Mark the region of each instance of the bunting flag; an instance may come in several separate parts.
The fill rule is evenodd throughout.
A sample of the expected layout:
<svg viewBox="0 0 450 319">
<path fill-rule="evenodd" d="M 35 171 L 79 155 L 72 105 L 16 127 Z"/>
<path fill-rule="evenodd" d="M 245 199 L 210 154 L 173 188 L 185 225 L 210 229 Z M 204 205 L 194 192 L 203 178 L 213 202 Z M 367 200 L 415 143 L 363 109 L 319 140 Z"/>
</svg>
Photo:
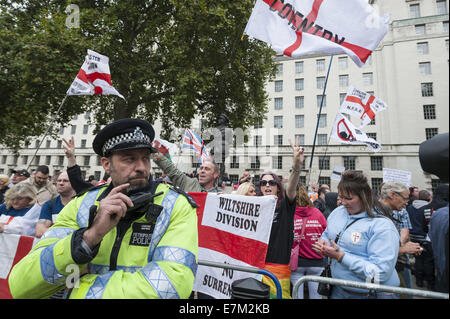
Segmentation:
<svg viewBox="0 0 450 319">
<path fill-rule="evenodd" d="M 339 112 L 351 115 L 361 119 L 360 129 L 361 128 L 369 124 L 374 118 L 376 113 L 383 110 L 387 108 L 386 103 L 372 95 L 356 88 L 353 86 L 349 86 L 346 96 L 340 108 Z"/>
<path fill-rule="evenodd" d="M 367 136 L 366 133 L 355 127 L 345 116 L 340 113 L 338 113 L 334 124 L 332 130 L 331 137 L 341 143 L 350 144 L 363 145 L 367 145 L 373 152 L 377 152 L 381 150 L 381 144 L 375 140 Z"/>
<path fill-rule="evenodd" d="M 125 100 L 125 99 L 112 85 L 109 64 L 109 58 L 96 52 L 91 50 L 87 50 L 87 55 L 81 68 L 75 79 L 66 93 L 68 95 L 116 95 Z"/>
<path fill-rule="evenodd" d="M 312 53 L 335 54 L 348 54 L 359 67 L 363 66 L 372 52 L 376 48 L 388 31 L 389 21 L 389 15 L 380 17 L 372 6 L 368 4 L 368 0 L 347 0 L 343 1 L 317 0 L 257 0 L 244 32 L 250 36 L 268 43 L 277 53 L 281 53 L 287 56 L 296 57 Z"/>
<path fill-rule="evenodd" d="M 178 149 L 176 145 L 167 141 L 163 139 L 157 138 L 155 138 L 152 143 L 152 146 L 155 148 L 172 162 L 172 155 L 174 155 L 177 149 Z"/>
<path fill-rule="evenodd" d="M 9 288 L 8 280 L 10 272 L 13 266 L 19 262 L 22 258 L 26 256 L 33 246 L 38 239 L 33 237 L 26 236 L 22 236 L 14 234 L 0 233 L 0 299 L 12 299 L 12 297 Z"/>
<path fill-rule="evenodd" d="M 189 149 L 194 151 L 197 155 L 199 159 L 200 164 L 202 164 L 204 160 L 210 159 L 210 155 L 205 146 L 202 139 L 195 133 L 191 130 L 186 128 L 182 146 L 181 148 L 184 149 Z"/>
<path fill-rule="evenodd" d="M 227 194 L 220 195 L 212 193 L 189 193 L 194 199 L 198 205 L 197 211 L 198 221 L 198 260 L 249 267 L 264 268 L 267 251 L 276 203 L 276 199 L 272 196 L 247 196 Z M 203 265 L 199 265 L 194 284 L 194 291 L 202 292 L 219 299 L 229 299 L 231 295 L 231 284 L 237 280 L 250 277 L 260 280 L 262 276 L 246 272 L 235 271 L 225 268 L 208 267 Z"/>
</svg>

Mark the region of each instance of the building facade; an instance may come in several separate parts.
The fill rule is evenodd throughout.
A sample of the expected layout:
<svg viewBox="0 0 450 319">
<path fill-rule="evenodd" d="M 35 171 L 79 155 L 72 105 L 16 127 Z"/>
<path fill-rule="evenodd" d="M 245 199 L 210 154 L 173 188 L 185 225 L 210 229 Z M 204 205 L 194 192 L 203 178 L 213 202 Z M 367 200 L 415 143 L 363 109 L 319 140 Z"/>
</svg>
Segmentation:
<svg viewBox="0 0 450 319">
<path fill-rule="evenodd" d="M 418 152 L 420 143 L 435 135 L 449 131 L 449 119 L 448 0 L 370 0 L 381 15 L 391 13 L 389 31 L 365 65 L 359 69 L 347 55 L 311 55 L 300 58 L 275 57 L 278 69 L 275 79 L 265 84 L 270 103 L 265 121 L 245 131 L 235 130 L 233 142 L 229 145 L 225 166 L 227 174 L 235 183 L 245 170 L 250 171 L 257 182 L 262 171 L 271 170 L 284 178 L 288 177 L 292 162 L 292 152 L 289 139 L 305 147 L 305 161 L 301 180 L 307 183 L 315 181 L 328 184 L 335 190 L 338 182 L 330 178 L 333 168 L 337 166 L 364 171 L 374 189 L 383 181 L 383 168 L 397 169 L 411 172 L 411 185 L 430 190 L 438 183 L 438 177 L 422 172 Z M 338 110 L 350 84 L 385 101 L 389 108 L 378 113 L 373 121 L 363 129 L 371 137 L 381 143 L 383 149 L 375 154 L 365 146 L 343 145 L 329 138 Z M 40 141 L 36 141 L 21 151 L 19 156 L 12 155 L 6 149 L 0 150 L 0 173 L 9 173 L 13 169 L 27 168 L 31 170 L 41 164 L 49 165 L 52 174 L 65 169 L 67 164 L 60 139 L 45 138 L 33 161 L 32 160 Z M 93 175 L 99 178 L 104 174 L 99 159 L 91 147 L 94 136 L 88 121 L 89 114 L 83 114 L 74 119 L 71 123 L 60 131 L 60 137 L 75 136 L 77 161 L 86 176 Z M 183 152 L 174 157 L 174 162 L 182 170 L 189 173 L 199 167 L 195 155 Z M 200 119 L 196 119 L 190 127 L 195 131 L 204 134 Z M 323 102 L 322 95 L 329 67 L 330 70 Z M 153 164 L 153 173 L 157 176 L 162 172 Z M 241 145 L 242 134 L 249 136 L 247 142 Z M 160 124 L 155 122 L 155 128 L 158 136 Z M 314 138 L 315 142 L 314 155 L 311 163 Z M 318 113 L 322 101 L 322 109 L 320 119 Z M 181 127 L 177 134 L 184 134 Z"/>
</svg>

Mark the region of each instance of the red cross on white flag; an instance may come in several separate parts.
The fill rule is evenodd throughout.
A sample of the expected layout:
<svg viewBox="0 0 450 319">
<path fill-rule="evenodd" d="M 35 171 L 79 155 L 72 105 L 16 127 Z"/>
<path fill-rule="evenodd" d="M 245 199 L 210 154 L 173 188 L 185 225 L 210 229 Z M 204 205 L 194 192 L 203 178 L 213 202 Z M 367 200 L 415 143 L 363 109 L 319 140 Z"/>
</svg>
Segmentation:
<svg viewBox="0 0 450 319">
<path fill-rule="evenodd" d="M 359 67 L 363 66 L 372 52 L 378 45 L 388 31 L 389 15 L 381 17 L 377 14 L 374 8 L 368 4 L 366 0 L 279 0 L 257 0 L 244 32 L 250 36 L 270 44 L 275 51 L 291 57 L 297 57 L 307 54 L 317 53 L 338 54 L 348 54 Z"/>
</svg>

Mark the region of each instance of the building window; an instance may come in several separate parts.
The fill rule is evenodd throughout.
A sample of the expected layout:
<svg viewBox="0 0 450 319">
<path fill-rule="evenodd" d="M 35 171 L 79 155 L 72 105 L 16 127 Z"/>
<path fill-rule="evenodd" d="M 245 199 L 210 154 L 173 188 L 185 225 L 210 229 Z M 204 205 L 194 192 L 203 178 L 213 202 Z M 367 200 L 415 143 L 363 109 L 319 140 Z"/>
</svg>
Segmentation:
<svg viewBox="0 0 450 319">
<path fill-rule="evenodd" d="M 363 73 L 362 78 L 363 76 L 363 81 L 364 85 L 373 85 L 373 73 Z"/>
<path fill-rule="evenodd" d="M 420 75 L 430 75 L 431 73 L 431 62 L 421 62 L 420 61 L 419 66 Z"/>
<path fill-rule="evenodd" d="M 45 161 L 45 165 L 50 165 L 51 163 L 51 156 L 49 155 L 47 155 Z"/>
<path fill-rule="evenodd" d="M 262 136 L 260 135 L 255 135 L 253 141 L 254 139 L 254 146 L 261 146 L 262 144 Z"/>
<path fill-rule="evenodd" d="M 420 16 L 420 5 L 418 4 L 411 4 L 410 7 L 410 18 L 419 18 Z"/>
<path fill-rule="evenodd" d="M 64 157 L 66 156 L 58 156 L 58 164 L 59 166 L 63 166 L 64 164 Z"/>
<path fill-rule="evenodd" d="M 192 168 L 199 168 L 200 166 L 200 164 L 197 156 L 191 156 L 191 161 L 192 165 L 191 163 Z"/>
<path fill-rule="evenodd" d="M 303 128 L 304 126 L 304 115 L 295 115 L 295 128 Z"/>
<path fill-rule="evenodd" d="M 424 119 L 436 119 L 436 114 L 435 105 L 424 105 L 423 108 L 424 115 Z"/>
<path fill-rule="evenodd" d="M 295 99 L 295 108 L 300 109 L 304 108 L 304 96 L 296 96 Z"/>
<path fill-rule="evenodd" d="M 426 137 L 427 140 L 432 138 L 433 137 L 438 134 L 438 128 L 427 128 L 425 129 Z"/>
<path fill-rule="evenodd" d="M 355 170 L 356 168 L 356 158 L 353 156 L 344 156 L 343 158 L 344 162 L 344 166 L 346 170 Z"/>
<path fill-rule="evenodd" d="M 251 169 L 259 169 L 260 167 L 260 161 L 259 156 L 251 156 Z"/>
<path fill-rule="evenodd" d="M 443 30 L 445 33 L 449 33 L 449 23 L 448 21 L 444 21 L 443 24 Z"/>
<path fill-rule="evenodd" d="M 230 174 L 229 177 L 232 183 L 232 184 L 237 185 L 239 181 L 239 175 L 235 174 Z"/>
<path fill-rule="evenodd" d="M 283 128 L 283 116 L 274 116 L 274 128 Z"/>
<path fill-rule="evenodd" d="M 321 128 L 325 128 L 327 125 L 327 114 L 321 114 L 319 120 L 319 127 Z"/>
<path fill-rule="evenodd" d="M 274 109 L 277 110 L 281 110 L 283 107 L 283 98 L 279 97 L 280 98 L 274 98 Z"/>
<path fill-rule="evenodd" d="M 231 158 L 230 168 L 233 168 L 238 169 L 239 167 L 239 157 L 235 155 L 234 154 Z"/>
<path fill-rule="evenodd" d="M 322 99 L 322 95 L 317 95 L 317 107 L 320 107 L 321 105 Z M 322 107 L 326 107 L 326 95 L 323 95 L 323 100 Z"/>
<path fill-rule="evenodd" d="M 51 148 L 51 140 L 46 140 L 46 148 Z"/>
<path fill-rule="evenodd" d="M 366 133 L 366 135 L 370 138 L 375 139 L 373 140 L 377 140 L 377 133 Z"/>
<path fill-rule="evenodd" d="M 383 182 L 383 178 L 371 178 L 371 185 L 372 190 L 378 193 L 378 189 L 379 187 Z"/>
<path fill-rule="evenodd" d="M 71 135 L 75 135 L 76 133 L 76 127 L 78 126 L 74 125 L 71 125 Z"/>
<path fill-rule="evenodd" d="M 88 134 L 89 126 L 90 125 L 84 125 L 83 128 L 83 134 Z"/>
<path fill-rule="evenodd" d="M 281 63 L 279 64 L 277 64 L 276 67 L 276 76 L 282 76 L 283 74 L 283 64 Z"/>
<path fill-rule="evenodd" d="M 272 168 L 275 169 L 282 169 L 282 156 L 273 156 L 272 159 Z"/>
<path fill-rule="evenodd" d="M 342 87 L 348 87 L 349 83 L 349 76 L 347 75 L 339 75 L 339 86 Z"/>
<path fill-rule="evenodd" d="M 417 43 L 417 53 L 421 55 L 425 55 L 429 53 L 429 49 L 428 42 L 419 42 L 421 43 Z"/>
<path fill-rule="evenodd" d="M 60 149 L 62 148 L 62 141 L 60 140 L 58 141 L 57 142 L 57 148 Z"/>
<path fill-rule="evenodd" d="M 304 80 L 303 78 L 301 79 L 295 79 L 295 90 L 299 91 L 304 90 Z"/>
<path fill-rule="evenodd" d="M 2 155 L 2 164 L 6 164 L 7 162 L 7 155 Z"/>
<path fill-rule="evenodd" d="M 91 111 L 90 113 L 89 111 L 85 113 L 84 118 L 87 120 L 89 120 L 91 115 Z"/>
<path fill-rule="evenodd" d="M 321 72 L 325 71 L 325 59 L 318 59 L 320 60 L 316 60 L 316 70 L 317 72 Z"/>
<path fill-rule="evenodd" d="M 296 134 L 295 137 L 295 141 L 296 145 L 300 145 L 300 146 L 305 144 L 305 139 L 304 134 Z"/>
<path fill-rule="evenodd" d="M 25 165 L 28 163 L 28 155 L 24 155 L 22 158 L 22 164 Z"/>
<path fill-rule="evenodd" d="M 275 83 L 275 92 L 282 92 L 283 90 L 283 81 L 281 80 L 273 82 Z"/>
<path fill-rule="evenodd" d="M 318 134 L 317 137 L 317 145 L 327 145 L 327 134 Z"/>
<path fill-rule="evenodd" d="M 437 10 L 437 14 L 446 14 L 448 13 L 447 10 L 446 0 L 440 0 L 436 1 Z"/>
<path fill-rule="evenodd" d="M 81 141 L 81 148 L 86 148 L 86 146 L 87 140 L 83 139 Z"/>
<path fill-rule="evenodd" d="M 40 163 L 40 155 L 36 155 L 35 158 L 34 163 L 35 165 L 39 165 Z"/>
<path fill-rule="evenodd" d="M 422 96 L 424 97 L 428 97 L 433 96 L 433 83 L 421 83 Z"/>
<path fill-rule="evenodd" d="M 415 31 L 416 35 L 424 35 L 426 33 L 426 29 L 425 24 L 421 24 L 419 25 L 415 25 Z"/>
<path fill-rule="evenodd" d="M 63 135 L 64 133 L 64 128 L 65 127 L 61 126 L 59 131 L 59 135 Z"/>
<path fill-rule="evenodd" d="M 302 61 L 298 61 L 300 62 L 295 62 L 295 73 L 303 73 L 304 71 L 304 62 Z"/>
<path fill-rule="evenodd" d="M 329 170 L 330 168 L 330 157 L 328 156 L 319 156 L 319 169 L 322 170 Z"/>
<path fill-rule="evenodd" d="M 374 171 L 382 171 L 383 169 L 383 157 L 381 156 L 373 156 L 370 158 L 371 162 L 371 170 Z"/>
<path fill-rule="evenodd" d="M 348 68 L 348 58 L 346 57 L 339 57 L 338 61 L 339 69 L 344 70 Z"/>
<path fill-rule="evenodd" d="M 97 166 L 101 166 L 102 165 L 101 162 L 101 156 L 98 156 L 97 154 L 96 159 L 96 164 Z"/>
<path fill-rule="evenodd" d="M 344 101 L 346 96 L 346 93 L 341 93 L 339 94 L 340 100 L 340 104 L 341 106 Z"/>
<path fill-rule="evenodd" d="M 283 145 L 283 135 L 274 135 L 274 145 L 279 145 L 279 146 Z"/>
<path fill-rule="evenodd" d="M 321 185 L 325 184 L 329 186 L 331 185 L 331 181 L 330 177 L 320 176 L 318 180 L 319 185 Z"/>
<path fill-rule="evenodd" d="M 317 77 L 316 80 L 317 85 L 317 89 L 323 89 L 325 84 L 325 79 L 327 78 L 323 77 Z"/>
<path fill-rule="evenodd" d="M 83 165 L 85 166 L 89 166 L 90 164 L 90 156 L 84 156 L 83 159 Z"/>
<path fill-rule="evenodd" d="M 259 119 L 255 120 L 254 128 L 256 129 L 264 127 L 263 126 L 263 121 L 262 119 Z"/>
</svg>

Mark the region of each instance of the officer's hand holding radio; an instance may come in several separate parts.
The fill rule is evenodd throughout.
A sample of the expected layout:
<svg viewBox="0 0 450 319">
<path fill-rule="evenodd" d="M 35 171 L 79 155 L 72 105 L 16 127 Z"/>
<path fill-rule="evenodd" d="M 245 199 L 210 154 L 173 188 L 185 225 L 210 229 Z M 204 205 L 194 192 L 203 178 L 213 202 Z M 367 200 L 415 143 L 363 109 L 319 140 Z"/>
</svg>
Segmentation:
<svg viewBox="0 0 450 319">
<path fill-rule="evenodd" d="M 113 188 L 109 194 L 104 199 L 100 201 L 93 223 L 83 235 L 83 239 L 91 249 L 95 247 L 109 231 L 117 225 L 121 218 L 125 216 L 128 207 L 134 207 L 133 203 L 129 197 L 121 192 L 131 185 L 128 183 Z"/>
</svg>

